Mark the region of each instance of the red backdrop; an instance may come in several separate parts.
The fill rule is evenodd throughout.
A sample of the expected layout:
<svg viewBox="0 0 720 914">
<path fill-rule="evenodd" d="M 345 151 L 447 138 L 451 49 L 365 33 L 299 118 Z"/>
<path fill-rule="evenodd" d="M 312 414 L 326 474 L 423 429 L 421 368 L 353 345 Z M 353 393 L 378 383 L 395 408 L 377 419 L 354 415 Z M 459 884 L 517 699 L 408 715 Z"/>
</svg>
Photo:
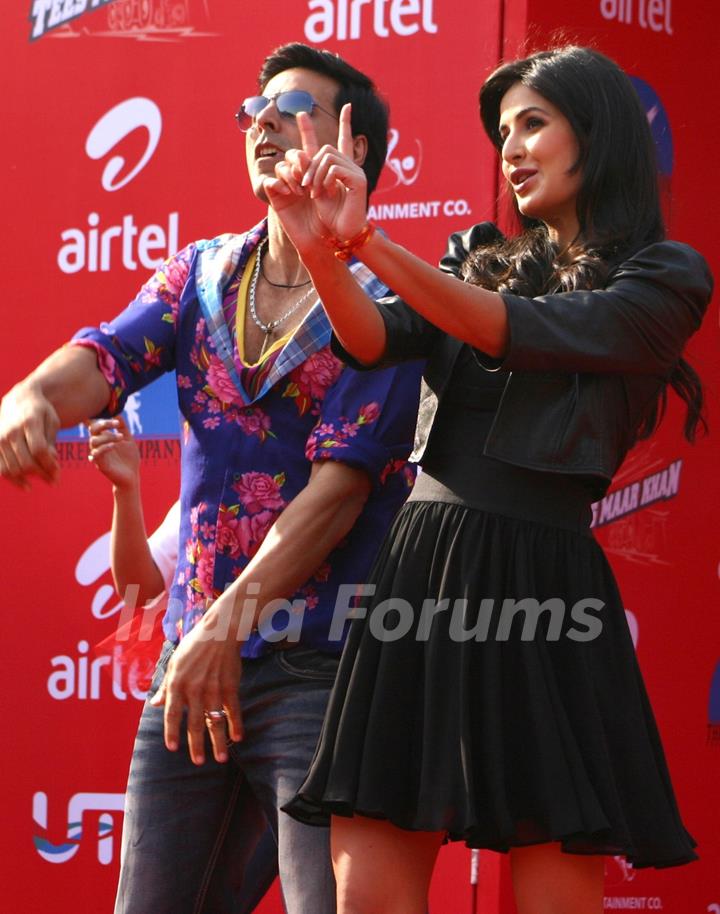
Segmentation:
<svg viewBox="0 0 720 914">
<path fill-rule="evenodd" d="M 373 201 L 373 215 L 398 240 L 435 262 L 448 232 L 496 215 L 496 167 L 476 115 L 477 87 L 502 53 L 514 55 L 528 36 L 539 47 L 558 26 L 614 56 L 644 87 L 665 156 L 665 185 L 673 236 L 697 245 L 717 265 L 717 243 L 711 231 L 711 161 L 719 131 L 707 95 L 715 33 L 711 8 L 685 0 L 588 0 L 569 9 L 557 0 L 244 0 L 21 0 L 5 13 L 0 37 L 4 75 L 3 118 L 5 341 L 0 387 L 4 391 L 82 324 L 96 323 L 121 309 L 159 258 L 194 239 L 247 228 L 263 213 L 245 179 L 244 146 L 231 117 L 244 96 L 254 91 L 255 75 L 265 54 L 279 43 L 300 39 L 338 51 L 373 76 L 393 103 L 388 167 Z M 117 872 L 123 789 L 146 669 L 99 644 L 114 632 L 121 607 L 111 592 L 107 558 L 110 496 L 107 483 L 88 465 L 80 431 L 70 429 L 61 448 L 64 476 L 58 489 L 36 485 L 28 495 L 2 487 L 5 612 L 1 690 L 7 728 L 4 909 L 27 912 L 46 910 L 48 897 L 58 913 L 110 910 Z M 614 487 L 624 491 L 597 508 L 598 535 L 610 554 L 639 634 L 638 651 L 662 730 L 684 815 L 701 846 L 702 862 L 676 871 L 636 873 L 609 861 L 606 908 L 720 913 L 718 817 L 720 748 L 720 651 L 716 610 L 720 585 L 720 552 L 710 512 L 718 504 L 717 435 L 692 449 L 681 441 L 679 411 L 673 407 L 659 435 L 629 459 Z M 148 524 L 159 521 L 178 490 L 176 420 L 170 388 L 143 391 L 128 416 L 143 443 L 143 481 Z M 442 853 L 430 897 L 432 914 L 471 914 L 470 853 L 455 845 Z M 480 855 L 481 911 L 512 912 L 506 867 L 493 854 Z M 693 347 L 693 357 L 708 383 L 712 411 L 720 384 L 717 307 Z M 265 914 L 280 911 L 276 893 L 263 904 Z"/>
</svg>

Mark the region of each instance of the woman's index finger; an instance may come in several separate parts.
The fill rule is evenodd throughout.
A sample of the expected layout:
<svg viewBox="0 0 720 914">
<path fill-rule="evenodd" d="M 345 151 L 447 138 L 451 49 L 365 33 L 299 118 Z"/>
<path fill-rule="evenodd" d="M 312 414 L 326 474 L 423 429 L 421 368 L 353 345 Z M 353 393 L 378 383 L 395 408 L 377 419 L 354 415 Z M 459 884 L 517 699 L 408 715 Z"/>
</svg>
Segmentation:
<svg viewBox="0 0 720 914">
<path fill-rule="evenodd" d="M 316 134 L 312 120 L 309 114 L 305 112 L 299 112 L 296 118 L 301 140 L 302 148 L 308 155 L 311 159 L 319 149 L 319 147 Z"/>
<path fill-rule="evenodd" d="M 351 103 L 347 103 L 342 106 L 339 120 L 338 149 L 340 153 L 352 159 L 354 148 L 351 122 L 352 108 Z"/>
</svg>

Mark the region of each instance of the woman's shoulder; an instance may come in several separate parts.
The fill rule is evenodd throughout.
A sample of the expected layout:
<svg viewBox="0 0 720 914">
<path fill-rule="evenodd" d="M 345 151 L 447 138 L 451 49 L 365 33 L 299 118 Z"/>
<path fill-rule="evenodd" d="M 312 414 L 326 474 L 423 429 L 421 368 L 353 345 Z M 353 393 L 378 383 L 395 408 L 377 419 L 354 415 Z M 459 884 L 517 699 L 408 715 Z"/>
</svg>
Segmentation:
<svg viewBox="0 0 720 914">
<path fill-rule="evenodd" d="M 667 286 L 692 286 L 700 290 L 705 288 L 709 297 L 713 288 L 713 277 L 707 262 L 701 253 L 688 244 L 674 240 L 668 239 L 654 242 L 640 249 L 622 261 L 612 273 L 612 280 L 635 276 L 643 275 Z"/>
<path fill-rule="evenodd" d="M 470 252 L 480 246 L 491 244 L 504 238 L 503 232 L 493 223 L 488 221 L 476 224 L 467 229 L 452 233 L 448 239 L 447 248 L 440 261 L 440 270 L 457 275 L 460 267 Z"/>
</svg>

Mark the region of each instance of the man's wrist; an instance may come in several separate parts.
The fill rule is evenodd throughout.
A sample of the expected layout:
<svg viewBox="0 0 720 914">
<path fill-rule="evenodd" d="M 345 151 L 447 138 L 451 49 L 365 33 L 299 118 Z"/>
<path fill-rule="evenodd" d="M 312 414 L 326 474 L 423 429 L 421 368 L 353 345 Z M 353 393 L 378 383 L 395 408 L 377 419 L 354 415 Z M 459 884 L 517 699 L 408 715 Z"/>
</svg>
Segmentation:
<svg viewBox="0 0 720 914">
<path fill-rule="evenodd" d="M 258 598 L 248 594 L 243 590 L 233 593 L 227 589 L 205 612 L 200 623 L 207 631 L 208 637 L 220 640 L 234 642 L 241 645 L 245 643 L 251 635 L 257 632 Z"/>
<path fill-rule="evenodd" d="M 51 406 L 55 407 L 55 400 L 61 397 L 65 391 L 66 382 L 62 375 L 62 366 L 72 358 L 67 354 L 68 347 L 63 347 L 53 353 L 39 365 L 22 381 L 17 385 L 25 394 L 45 399 Z"/>
<path fill-rule="evenodd" d="M 43 380 L 37 369 L 14 385 L 9 392 L 9 396 L 13 399 L 18 400 L 22 398 L 42 398 L 49 401 L 49 399 L 43 385 Z"/>
</svg>

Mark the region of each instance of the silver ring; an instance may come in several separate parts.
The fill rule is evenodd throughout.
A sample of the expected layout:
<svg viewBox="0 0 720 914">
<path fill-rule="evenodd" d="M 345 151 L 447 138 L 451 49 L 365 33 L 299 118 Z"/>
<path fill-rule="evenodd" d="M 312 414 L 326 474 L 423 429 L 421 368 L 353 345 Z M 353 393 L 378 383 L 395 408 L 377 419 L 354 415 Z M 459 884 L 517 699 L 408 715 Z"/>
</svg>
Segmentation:
<svg viewBox="0 0 720 914">
<path fill-rule="evenodd" d="M 213 723 L 225 719 L 227 715 L 224 709 L 220 709 L 218 710 L 205 710 L 204 713 L 205 718 L 208 723 Z"/>
</svg>

